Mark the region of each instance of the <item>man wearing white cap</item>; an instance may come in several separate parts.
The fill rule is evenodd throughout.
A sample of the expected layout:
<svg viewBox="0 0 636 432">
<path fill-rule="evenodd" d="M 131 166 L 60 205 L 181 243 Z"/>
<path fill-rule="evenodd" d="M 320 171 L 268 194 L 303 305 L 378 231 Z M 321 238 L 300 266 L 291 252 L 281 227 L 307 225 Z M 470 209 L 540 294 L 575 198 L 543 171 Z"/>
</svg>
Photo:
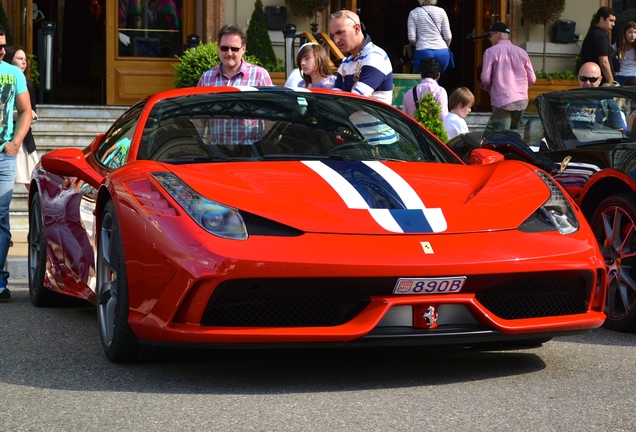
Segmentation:
<svg viewBox="0 0 636 432">
<path fill-rule="evenodd" d="M 527 108 L 529 100 L 528 95 L 528 88 L 537 80 L 528 53 L 523 49 L 512 44 L 510 40 L 510 30 L 504 22 L 495 22 L 485 36 L 493 45 L 484 52 L 480 86 L 484 90 L 489 92 L 491 100 L 492 114 L 484 132 L 484 136 L 500 131 L 510 129 L 516 129 L 519 125 L 523 111 Z"/>
</svg>

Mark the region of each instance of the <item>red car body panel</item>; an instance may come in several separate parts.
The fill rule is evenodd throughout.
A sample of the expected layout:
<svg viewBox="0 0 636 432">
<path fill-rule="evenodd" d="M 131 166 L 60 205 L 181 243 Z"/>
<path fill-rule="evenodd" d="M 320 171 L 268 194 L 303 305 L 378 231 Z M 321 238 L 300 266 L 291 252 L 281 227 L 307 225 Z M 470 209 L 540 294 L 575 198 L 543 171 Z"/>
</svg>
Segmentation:
<svg viewBox="0 0 636 432">
<path fill-rule="evenodd" d="M 604 323 L 605 268 L 594 237 L 586 225 L 566 236 L 555 231 L 524 233 L 517 228 L 551 195 L 531 165 L 485 157 L 487 164 L 471 165 L 419 162 L 380 162 L 410 185 L 428 209 L 440 209 L 447 225 L 443 231 L 427 233 L 393 233 L 381 226 L 366 209 L 350 208 L 332 186 L 302 161 L 220 162 L 176 165 L 144 160 L 134 161 L 138 144 L 131 145 L 128 164 L 109 172 L 93 160 L 92 151 L 100 145 L 102 137 L 84 151 L 86 161 L 75 152 L 63 150 L 43 155 L 43 168 L 35 173 L 33 189 L 42 199 L 47 247 L 47 268 L 44 284 L 50 290 L 96 302 L 94 281 L 96 246 L 104 203 L 112 199 L 121 227 L 128 281 L 129 323 L 136 336 L 143 342 L 174 344 L 334 343 L 355 341 L 373 334 L 392 309 L 413 313 L 412 334 L 436 333 L 419 322 L 428 308 L 453 310 L 447 318 L 506 335 L 541 334 L 588 330 Z M 280 283 L 301 292 L 318 281 L 343 287 L 358 287 L 371 280 L 387 280 L 388 292 L 370 295 L 368 303 L 348 321 L 333 326 L 233 326 L 201 325 L 219 286 L 235 283 Z M 502 319 L 478 300 L 479 293 L 492 284 L 505 284 L 523 275 L 549 277 L 557 271 L 585 279 L 587 287 L 585 313 L 518 319 Z M 284 237 L 253 235 L 245 240 L 225 239 L 209 234 L 149 174 L 169 171 L 199 194 L 224 205 L 300 230 L 302 235 Z M 399 278 L 454 277 L 465 276 L 468 282 L 460 294 L 395 295 L 390 289 Z M 147 103 L 184 93 L 176 90 L 152 97 Z M 68 172 L 67 178 L 45 171 L 49 169 Z M 136 128 L 133 144 L 141 138 L 142 128 Z M 95 206 L 92 222 L 90 218 L 90 201 Z M 192 93 L 207 93 L 212 89 L 196 89 Z M 77 178 L 90 182 L 90 188 Z"/>
</svg>

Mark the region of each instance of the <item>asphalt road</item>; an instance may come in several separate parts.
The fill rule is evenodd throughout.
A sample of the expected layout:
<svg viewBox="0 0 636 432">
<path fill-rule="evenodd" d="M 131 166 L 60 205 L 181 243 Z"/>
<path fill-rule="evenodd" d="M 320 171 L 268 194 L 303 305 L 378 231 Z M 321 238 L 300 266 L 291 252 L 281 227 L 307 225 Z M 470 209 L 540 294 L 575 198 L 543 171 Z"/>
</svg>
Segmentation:
<svg viewBox="0 0 636 432">
<path fill-rule="evenodd" d="M 308 431 L 424 431 L 636 431 L 636 336 L 599 329 L 588 334 L 558 338 L 537 349 L 501 352 L 435 351 L 413 348 L 392 349 L 314 350 L 176 350 L 161 361 L 123 366 L 109 363 L 100 349 L 94 308 L 82 306 L 38 310 L 29 303 L 26 283 L 12 283 L 13 297 L 11 303 L 0 303 L 0 431 Z"/>
</svg>

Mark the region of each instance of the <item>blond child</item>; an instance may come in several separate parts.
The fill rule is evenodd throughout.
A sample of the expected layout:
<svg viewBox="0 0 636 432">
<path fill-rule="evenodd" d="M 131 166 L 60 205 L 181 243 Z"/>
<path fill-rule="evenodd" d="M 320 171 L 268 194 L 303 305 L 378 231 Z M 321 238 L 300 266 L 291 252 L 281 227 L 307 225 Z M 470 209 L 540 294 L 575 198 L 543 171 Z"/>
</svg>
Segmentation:
<svg viewBox="0 0 636 432">
<path fill-rule="evenodd" d="M 472 92 L 466 87 L 459 87 L 452 92 L 449 98 L 449 114 L 443 119 L 443 125 L 449 140 L 460 134 L 468 133 L 469 130 L 465 119 L 471 111 L 475 101 L 475 98 Z"/>
</svg>

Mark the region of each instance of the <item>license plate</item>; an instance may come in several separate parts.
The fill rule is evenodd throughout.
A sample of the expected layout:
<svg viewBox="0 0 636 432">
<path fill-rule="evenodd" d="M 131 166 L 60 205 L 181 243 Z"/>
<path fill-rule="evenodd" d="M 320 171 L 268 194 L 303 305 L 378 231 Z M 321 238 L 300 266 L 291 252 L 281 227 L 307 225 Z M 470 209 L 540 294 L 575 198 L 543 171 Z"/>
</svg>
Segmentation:
<svg viewBox="0 0 636 432">
<path fill-rule="evenodd" d="M 456 293 L 461 291 L 466 280 L 466 276 L 462 276 L 458 277 L 438 278 L 399 278 L 393 290 L 393 294 L 427 294 L 450 293 Z"/>
</svg>

